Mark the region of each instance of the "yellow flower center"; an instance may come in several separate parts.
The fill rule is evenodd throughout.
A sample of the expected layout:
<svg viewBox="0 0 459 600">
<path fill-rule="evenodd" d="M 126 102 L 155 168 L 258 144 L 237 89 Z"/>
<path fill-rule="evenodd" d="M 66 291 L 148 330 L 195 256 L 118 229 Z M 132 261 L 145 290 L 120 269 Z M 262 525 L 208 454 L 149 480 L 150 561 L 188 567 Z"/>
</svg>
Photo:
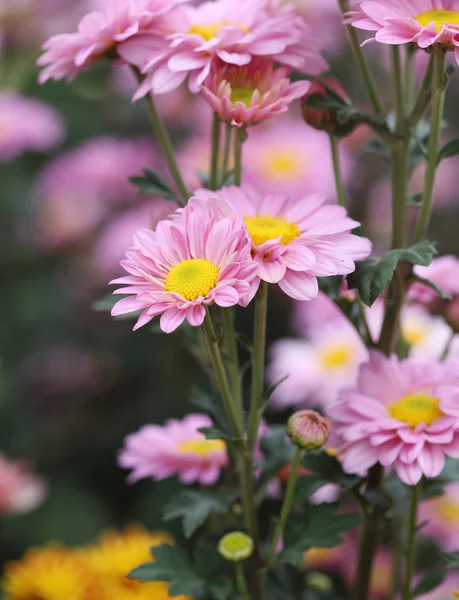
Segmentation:
<svg viewBox="0 0 459 600">
<path fill-rule="evenodd" d="M 266 216 L 246 217 L 244 221 L 254 246 L 258 246 L 263 244 L 270 240 L 281 237 L 280 244 L 287 245 L 300 236 L 300 231 L 296 223 L 272 217 L 268 213 Z"/>
<path fill-rule="evenodd" d="M 178 447 L 180 453 L 187 454 L 194 454 L 203 457 L 212 454 L 225 451 L 226 447 L 224 440 L 212 440 L 204 439 L 202 440 L 193 440 L 189 441 L 181 442 Z"/>
<path fill-rule="evenodd" d="M 217 32 L 224 27 L 230 26 L 237 27 L 246 33 L 248 33 L 249 29 L 242 25 L 225 22 L 220 23 L 203 25 L 195 24 L 189 29 L 188 33 L 198 35 L 202 37 L 208 41 L 216 37 Z"/>
<path fill-rule="evenodd" d="M 234 105 L 237 102 L 242 102 L 248 108 L 250 108 L 252 103 L 252 97 L 255 89 L 239 87 L 234 87 L 231 91 L 231 101 Z"/>
<path fill-rule="evenodd" d="M 348 347 L 344 346 L 337 346 L 326 350 L 322 353 L 321 357 L 321 361 L 323 365 L 327 370 L 331 370 L 338 369 L 345 366 L 350 362 L 352 358 L 352 354 Z"/>
<path fill-rule="evenodd" d="M 431 10 L 422 13 L 418 15 L 415 19 L 418 23 L 424 27 L 428 26 L 431 22 L 435 22 L 436 29 L 437 33 L 439 33 L 443 25 L 459 25 L 459 12 L 452 10 Z"/>
<path fill-rule="evenodd" d="M 217 267 L 209 261 L 202 259 L 190 259 L 182 262 L 175 266 L 168 274 L 165 280 L 166 291 L 170 293 L 173 292 L 178 294 L 190 301 L 195 300 L 200 297 L 206 297 L 210 291 L 216 287 L 219 272 Z"/>
<path fill-rule="evenodd" d="M 297 153 L 293 150 L 280 149 L 278 150 L 275 149 L 266 153 L 261 159 L 261 170 L 268 178 L 286 181 L 294 177 L 298 177 L 305 170 L 305 166 L 299 158 Z"/>
<path fill-rule="evenodd" d="M 402 325 L 402 335 L 405 341 L 410 345 L 415 346 L 420 344 L 425 341 L 427 336 L 426 332 L 421 327 L 413 325 L 408 325 L 404 327 Z"/>
<path fill-rule="evenodd" d="M 409 424 L 413 427 L 415 427 L 422 423 L 430 426 L 439 418 L 443 416 L 443 414 L 439 407 L 440 400 L 423 392 L 408 395 L 389 407 L 390 413 L 393 418 Z"/>
<path fill-rule="evenodd" d="M 450 500 L 443 499 L 439 501 L 436 507 L 441 517 L 448 523 L 455 525 L 459 524 L 459 502 L 455 502 Z"/>
</svg>

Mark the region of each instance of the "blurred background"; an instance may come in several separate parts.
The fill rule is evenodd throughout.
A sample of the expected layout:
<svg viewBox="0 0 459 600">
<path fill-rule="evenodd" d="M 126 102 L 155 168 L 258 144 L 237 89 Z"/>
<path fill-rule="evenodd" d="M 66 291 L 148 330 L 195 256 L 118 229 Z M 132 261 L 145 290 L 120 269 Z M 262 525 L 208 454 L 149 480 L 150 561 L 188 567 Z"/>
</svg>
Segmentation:
<svg viewBox="0 0 459 600">
<path fill-rule="evenodd" d="M 72 85 L 50 83 L 40 88 L 35 65 L 42 43 L 53 33 L 73 31 L 81 15 L 100 4 L 93 0 L 0 0 L 0 563 L 20 556 L 26 548 L 56 539 L 70 545 L 90 542 L 103 528 L 139 521 L 150 527 L 160 527 L 160 505 L 178 486 L 174 479 L 159 483 L 144 481 L 128 487 L 125 474 L 115 463 L 125 436 L 145 423 L 160 423 L 194 410 L 189 400 L 195 387 L 207 385 L 199 366 L 187 348 L 187 329 L 166 337 L 150 326 L 132 334 L 133 321 L 111 319 L 108 281 L 122 274 L 118 264 L 138 227 L 152 227 L 176 207 L 161 199 L 138 195 L 129 179 L 148 167 L 167 176 L 162 157 L 151 134 L 142 103 L 131 104 L 134 82 L 124 69 L 102 65 L 79 77 Z M 299 195 L 321 190 L 333 202 L 334 186 L 327 136 L 304 125 L 297 105 L 286 117 L 253 129 L 246 146 L 245 179 L 268 190 L 287 188 Z M 371 133 L 362 127 L 341 144 L 341 157 L 352 216 L 364 222 L 364 233 L 374 241 L 376 252 L 385 250 L 390 220 L 390 184 L 385 160 L 371 151 Z M 189 187 L 200 187 L 199 173 L 205 172 L 209 163 L 210 107 L 183 88 L 158 99 L 159 108 L 172 133 Z M 365 107 L 335 0 L 296 0 L 299 10 L 320 30 L 326 58 L 352 99 Z M 431 236 L 442 253 L 458 253 L 459 159 L 451 158 L 441 164 Z M 273 291 L 269 327 L 270 341 L 297 333 L 290 302 Z M 391 105 L 387 47 L 368 48 L 386 104 Z M 458 115 L 454 109 L 459 78 L 452 76 L 446 115 L 445 141 L 457 137 Z M 23 478 L 23 495 L 13 508 L 1 494 L 8 478 Z M 412 194 L 422 190 L 422 168 L 414 169 Z M 418 54 L 417 71 L 422 76 L 426 56 Z M 250 318 L 243 314 L 239 327 L 245 328 Z M 283 421 L 283 413 L 276 412 L 271 420 Z"/>
</svg>

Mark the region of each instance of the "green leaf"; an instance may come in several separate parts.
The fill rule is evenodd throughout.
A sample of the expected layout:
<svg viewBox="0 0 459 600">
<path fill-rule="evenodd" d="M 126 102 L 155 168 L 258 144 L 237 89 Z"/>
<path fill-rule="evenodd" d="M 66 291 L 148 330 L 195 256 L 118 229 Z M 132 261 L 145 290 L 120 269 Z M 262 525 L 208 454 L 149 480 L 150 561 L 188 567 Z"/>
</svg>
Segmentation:
<svg viewBox="0 0 459 600">
<path fill-rule="evenodd" d="M 238 442 L 239 438 L 217 427 L 210 426 L 208 427 L 200 428 L 197 430 L 205 435 L 206 439 L 213 440 L 223 440 L 231 442 Z"/>
<path fill-rule="evenodd" d="M 424 595 L 432 591 L 441 585 L 446 577 L 446 573 L 443 571 L 432 571 L 425 574 L 419 583 L 417 584 L 412 593 L 414 598 Z"/>
<path fill-rule="evenodd" d="M 291 517 L 288 522 L 284 537 L 284 548 L 282 552 L 283 558 L 292 564 L 297 565 L 302 564 L 304 552 L 312 547 L 327 548 L 338 546 L 343 543 L 342 533 L 359 525 L 361 520 L 360 516 L 355 514 L 336 514 L 337 503 L 311 506 L 305 523 L 297 517 Z"/>
<path fill-rule="evenodd" d="M 318 94 L 313 94 L 307 98 L 306 106 L 313 108 L 336 111 L 336 118 L 339 123 L 343 124 L 351 122 L 366 123 L 381 127 L 386 127 L 386 121 L 384 117 L 366 112 L 346 103 L 337 96 Z"/>
<path fill-rule="evenodd" d="M 156 562 L 146 563 L 135 569 L 128 574 L 129 578 L 144 582 L 160 581 L 169 582 L 169 594 L 174 596 L 183 594 L 185 595 L 195 593 L 205 585 L 205 581 L 201 576 L 197 574 L 190 562 L 185 552 L 177 546 L 167 545 L 163 545 L 151 550 Z"/>
<path fill-rule="evenodd" d="M 130 178 L 130 182 L 137 186 L 140 194 L 158 196 L 170 201 L 177 201 L 176 195 L 174 192 L 162 178 L 159 174 L 147 168 L 143 168 L 144 176 L 138 176 Z"/>
<path fill-rule="evenodd" d="M 390 160 L 390 153 L 386 146 L 379 140 L 375 139 L 368 142 L 364 148 L 365 151 L 369 153 L 376 154 L 383 159 L 385 163 L 389 164 Z"/>
<path fill-rule="evenodd" d="M 436 291 L 443 300 L 447 300 L 447 301 L 452 299 L 452 296 L 443 290 L 434 282 L 428 279 L 423 278 L 414 273 L 413 274 L 412 279 L 421 283 L 431 288 Z"/>
<path fill-rule="evenodd" d="M 392 279 L 399 262 L 406 262 L 413 265 L 417 265 L 428 266 L 436 255 L 437 251 L 434 244 L 425 240 L 407 249 L 393 250 L 381 257 L 371 257 L 362 263 L 358 264 L 355 272 L 348 276 L 349 289 L 357 289 L 363 302 L 368 306 L 372 306 L 375 301 L 385 290 Z"/>
<path fill-rule="evenodd" d="M 445 559 L 446 557 L 448 569 L 459 568 L 459 551 L 454 551 L 456 552 L 450 552 L 444 553 Z"/>
<path fill-rule="evenodd" d="M 163 513 L 163 517 L 166 522 L 174 519 L 181 518 L 182 522 L 183 531 L 186 538 L 190 538 L 200 526 L 204 524 L 208 517 L 212 514 L 227 514 L 233 499 L 227 490 L 218 492 L 188 490 L 183 490 L 166 505 Z"/>
<path fill-rule="evenodd" d="M 442 160 L 459 154 L 459 139 L 455 139 L 447 143 L 441 150 L 439 154 L 438 160 L 439 162 Z"/>
<path fill-rule="evenodd" d="M 263 479 L 269 479 L 278 472 L 280 468 L 287 464 L 291 463 L 294 452 L 294 448 L 287 438 L 285 426 L 272 426 L 268 434 L 260 439 L 260 447 L 264 456 L 262 465 L 263 475 Z"/>
</svg>

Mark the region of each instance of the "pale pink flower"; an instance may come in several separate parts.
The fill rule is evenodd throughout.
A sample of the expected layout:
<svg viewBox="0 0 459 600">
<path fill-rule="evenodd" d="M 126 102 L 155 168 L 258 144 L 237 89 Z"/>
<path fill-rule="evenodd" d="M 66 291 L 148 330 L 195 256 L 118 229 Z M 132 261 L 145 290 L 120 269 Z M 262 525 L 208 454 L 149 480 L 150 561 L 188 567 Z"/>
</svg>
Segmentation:
<svg viewBox="0 0 459 600">
<path fill-rule="evenodd" d="M 80 21 L 77 32 L 52 36 L 43 46 L 45 53 L 37 60 L 37 65 L 44 68 L 38 77 L 41 84 L 50 79 L 58 80 L 63 79 L 71 80 L 83 70 L 104 57 L 111 56 L 116 57 L 116 50 L 119 44 L 145 30 L 158 26 L 158 19 L 182 0 L 107 0 L 104 11 L 95 11 L 88 14 Z"/>
<path fill-rule="evenodd" d="M 288 117 L 274 120 L 250 129 L 248 139 L 244 145 L 245 156 L 251 159 L 244 161 L 243 181 L 253 185 L 266 192 L 271 191 L 288 190 L 297 195 L 304 195 L 318 192 L 326 195 L 328 199 L 336 198 L 336 189 L 328 135 L 307 125 L 301 120 Z M 341 163 L 345 185 L 349 183 L 353 169 L 353 160 L 345 144 L 341 144 Z"/>
<path fill-rule="evenodd" d="M 64 139 L 64 124 L 62 119 L 50 106 L 36 99 L 26 97 L 16 93 L 4 91 L 0 93 L 0 162 L 12 160 L 23 153 L 29 151 L 47 152 L 58 145 Z"/>
<path fill-rule="evenodd" d="M 125 438 L 124 448 L 119 452 L 118 463 L 122 468 L 133 469 L 127 481 L 134 483 L 141 479 L 150 477 L 157 481 L 176 475 L 182 483 L 187 484 L 198 482 L 202 485 L 212 485 L 216 483 L 222 470 L 226 467 L 228 460 L 226 446 L 224 440 L 208 440 L 198 429 L 212 426 L 212 421 L 208 416 L 200 414 L 190 414 L 180 420 L 172 419 L 166 422 L 163 426 L 157 425 L 146 425 L 137 432 L 130 435 Z"/>
<path fill-rule="evenodd" d="M 326 324 L 317 323 L 315 327 L 309 327 L 308 339 L 280 339 L 270 347 L 270 360 L 267 371 L 268 380 L 271 385 L 288 376 L 285 381 L 277 387 L 271 399 L 271 407 L 282 408 L 289 406 L 302 407 L 324 407 L 337 400 L 339 393 L 344 389 L 356 383 L 360 365 L 368 359 L 369 355 L 364 343 L 355 329 L 343 315 Z"/>
<path fill-rule="evenodd" d="M 459 534 L 459 483 L 455 482 L 447 485 L 445 489 L 445 493 L 428 501 L 424 501 L 420 506 L 419 520 L 424 524 L 422 531 L 423 535 L 431 537 L 435 539 L 444 552 L 457 551 Z"/>
<path fill-rule="evenodd" d="M 355 268 L 355 261 L 365 259 L 372 250 L 369 240 L 349 233 L 359 224 L 349 218 L 344 208 L 337 206 L 324 205 L 325 198 L 319 195 L 294 200 L 287 192 L 273 193 L 265 196 L 248 186 L 242 188 L 231 186 L 212 192 L 201 188 L 189 202 L 196 209 L 219 215 L 226 214 L 242 217 L 252 241 L 252 256 L 258 267 L 258 276 L 252 283 L 252 289 L 245 302 L 250 302 L 257 290 L 261 280 L 277 285 L 289 296 L 298 300 L 311 300 L 318 296 L 318 277 L 352 273 Z"/>
<path fill-rule="evenodd" d="M 459 0 L 380 0 L 376 2 L 369 0 L 363 0 L 347 16 L 347 22 L 360 29 L 376 32 L 375 37 L 368 41 L 375 41 L 395 45 L 413 43 L 424 49 L 434 45 L 442 45 L 448 49 L 456 46 L 456 60 L 459 61 L 459 27 Z"/>
<path fill-rule="evenodd" d="M 395 356 L 389 358 L 375 351 L 369 362 L 362 366 L 356 386 L 342 392 L 338 401 L 326 410 L 332 421 L 333 432 L 336 436 L 332 443 L 336 444 L 345 472 L 363 474 L 371 467 L 378 463 L 385 467 L 394 467 L 399 478 L 408 485 L 416 485 L 424 475 L 429 478 L 438 476 L 443 471 L 446 455 L 459 459 L 459 363 L 444 364 L 432 361 L 424 362 L 408 359 L 400 362 Z"/>
<path fill-rule="evenodd" d="M 46 486 L 43 480 L 29 470 L 26 465 L 18 462 L 12 462 L 7 457 L 0 453 L 0 517 L 9 514 L 21 514 L 30 512 L 40 505 L 43 501 L 46 495 Z"/>
<path fill-rule="evenodd" d="M 265 0 L 217 0 L 204 2 L 195 7 L 189 5 L 181 6 L 164 16 L 162 28 L 166 35 L 161 40 L 156 33 L 136 36 L 120 46 L 119 53 L 126 62 L 138 66 L 146 76 L 133 99 L 139 98 L 150 92 L 164 93 L 177 87 L 188 78 L 191 91 L 197 92 L 210 72 L 213 59 L 218 58 L 227 63 L 241 66 L 249 64 L 254 57 L 261 56 L 274 59 L 306 74 L 316 75 L 328 68 L 325 60 L 320 56 L 318 45 L 313 38 L 312 31 L 302 18 L 291 11 L 268 11 Z"/>
<path fill-rule="evenodd" d="M 186 208 L 180 222 L 161 221 L 154 232 L 150 230 L 140 230 L 134 237 L 134 246 L 127 251 L 126 258 L 121 264 L 130 275 L 111 282 L 128 286 L 117 290 L 113 293 L 131 296 L 118 301 L 112 312 L 114 316 L 139 311 L 143 311 L 134 329 L 141 327 L 157 316 L 161 314 L 160 327 L 167 334 L 179 327 L 186 318 L 191 326 L 198 326 L 203 323 L 207 306 L 215 303 L 223 307 L 237 305 L 249 293 L 252 281 L 256 277 L 257 267 L 250 255 L 251 245 L 242 221 L 234 218 L 216 219 Z"/>
<path fill-rule="evenodd" d="M 307 81 L 300 81 L 292 84 L 289 78 L 291 69 L 287 67 L 274 68 L 274 61 L 258 58 L 253 60 L 247 65 L 240 66 L 216 61 L 212 66 L 210 74 L 204 82 L 200 92 L 220 118 L 237 127 L 253 125 L 288 111 L 288 105 L 294 100 L 304 95 L 311 88 L 311 83 Z"/>
<path fill-rule="evenodd" d="M 459 260 L 456 256 L 450 255 L 446 255 L 439 258 L 434 259 L 428 267 L 415 266 L 415 272 L 418 276 L 431 281 L 438 285 L 443 291 L 453 296 L 459 296 Z M 435 290 L 428 286 L 419 282 L 415 282 L 409 289 L 409 294 L 410 298 L 419 302 L 427 304 L 438 299 L 439 295 Z"/>
<path fill-rule="evenodd" d="M 306 336 L 307 337 L 311 332 L 318 331 L 321 327 L 334 322 L 341 324 L 345 322 L 350 326 L 348 320 L 344 318 L 343 313 L 336 303 L 323 292 L 319 291 L 317 298 L 308 303 L 298 302 L 294 304 L 293 321 L 295 333 Z"/>
</svg>

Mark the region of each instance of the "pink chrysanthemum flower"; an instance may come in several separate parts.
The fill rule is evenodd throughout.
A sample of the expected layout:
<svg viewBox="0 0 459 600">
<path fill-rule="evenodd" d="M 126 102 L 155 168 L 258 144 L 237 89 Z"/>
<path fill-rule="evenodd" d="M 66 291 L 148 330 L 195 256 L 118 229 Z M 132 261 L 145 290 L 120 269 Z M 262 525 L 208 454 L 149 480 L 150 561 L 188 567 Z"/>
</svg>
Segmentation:
<svg viewBox="0 0 459 600">
<path fill-rule="evenodd" d="M 0 517 L 9 514 L 21 514 L 29 512 L 33 510 L 41 504 L 46 495 L 46 485 L 38 476 L 28 470 L 26 466 L 20 463 L 11 462 L 4 455 L 0 453 Z"/>
<path fill-rule="evenodd" d="M 209 440 L 198 430 L 212 425 L 211 419 L 207 415 L 195 414 L 190 414 L 179 420 L 172 419 L 166 422 L 164 426 L 154 425 L 148 425 L 143 427 L 137 432 L 126 437 L 124 447 L 120 452 L 117 463 L 124 468 L 133 469 L 128 479 L 132 484 L 143 478 L 150 477 L 157 481 L 176 475 L 182 483 L 187 484 L 198 482 L 203 485 L 214 485 L 218 479 L 221 471 L 228 463 L 226 445 L 223 440 Z"/>
<path fill-rule="evenodd" d="M 191 326 L 201 326 L 205 317 L 205 307 L 215 303 L 223 307 L 235 306 L 249 293 L 252 281 L 256 276 L 257 268 L 250 256 L 251 244 L 241 220 L 233 218 L 226 218 L 219 221 L 215 218 L 207 218 L 201 213 L 185 209 L 180 222 L 161 221 L 154 232 L 150 230 L 140 230 L 134 237 L 134 246 L 127 251 L 126 258 L 121 264 L 130 275 L 111 282 L 128 286 L 117 290 L 114 294 L 127 294 L 131 296 L 119 301 L 112 310 L 113 316 L 139 311 L 143 311 L 134 329 L 139 328 L 161 314 L 160 327 L 166 334 L 174 331 L 186 318 Z"/>
<path fill-rule="evenodd" d="M 369 240 L 349 233 L 359 224 L 348 217 L 344 207 L 324 205 L 325 198 L 319 195 L 294 200 L 286 191 L 262 196 L 254 188 L 230 186 L 213 192 L 204 189 L 198 190 L 190 201 L 194 208 L 218 215 L 230 214 L 242 217 L 252 242 L 252 257 L 258 268 L 258 277 L 252 281 L 251 292 L 245 300 L 245 305 L 252 299 L 258 288 L 261 280 L 278 285 L 289 296 L 298 300 L 311 300 L 318 296 L 318 277 L 352 273 L 356 267 L 354 261 L 366 258 L 372 252 Z"/>
<path fill-rule="evenodd" d="M 369 0 L 365 0 L 357 5 L 348 15 L 347 21 L 357 28 L 376 32 L 375 37 L 368 41 L 377 41 L 382 43 L 396 45 L 408 43 L 415 43 L 422 48 L 427 48 L 433 45 L 442 45 L 450 49 L 459 46 L 459 42 L 455 37 L 459 32 L 459 0 L 380 0 L 376 2 Z M 459 49 L 456 49 L 456 60 L 459 60 Z"/>
<path fill-rule="evenodd" d="M 327 64 L 319 53 L 319 47 L 313 38 L 311 30 L 304 20 L 292 11 L 268 11 L 265 0 L 217 0 L 204 2 L 197 6 L 181 6 L 164 16 L 163 29 L 167 34 L 162 41 L 156 33 L 139 36 L 122 44 L 118 51 L 125 61 L 138 66 L 146 77 L 133 99 L 141 97 L 149 92 L 164 93 L 178 87 L 189 75 L 189 87 L 193 92 L 197 92 L 210 72 L 213 59 L 218 58 L 226 63 L 242 66 L 249 64 L 254 57 L 260 56 L 271 58 L 307 74 L 316 75 L 327 69 Z"/>
<path fill-rule="evenodd" d="M 419 518 L 420 522 L 426 523 L 421 532 L 426 536 L 434 538 L 438 543 L 443 551 L 455 551 L 457 548 L 457 542 L 459 535 L 459 483 L 455 482 L 446 486 L 444 494 L 428 501 L 423 502 L 420 507 L 420 514 Z"/>
<path fill-rule="evenodd" d="M 43 46 L 45 53 L 37 60 L 37 65 L 44 68 L 39 77 L 40 84 L 50 79 L 58 80 L 63 79 L 71 80 L 83 70 L 100 59 L 107 56 L 116 56 L 116 49 L 118 44 L 147 29 L 153 28 L 156 23 L 157 19 L 183 0 L 108 0 L 104 12 L 96 11 L 87 14 L 79 23 L 77 32 L 52 36 Z"/>
<path fill-rule="evenodd" d="M 310 89 L 311 83 L 307 81 L 302 81 L 291 83 L 289 77 L 291 69 L 287 67 L 275 68 L 273 61 L 258 58 L 245 66 L 226 64 L 220 61 L 214 63 L 211 72 L 201 88 L 202 95 L 221 118 L 235 126 L 253 125 L 288 111 L 288 106 L 293 100 L 301 97 Z"/>
<path fill-rule="evenodd" d="M 342 392 L 339 401 L 328 408 L 328 413 L 331 419 L 338 449 L 344 470 L 350 473 L 364 474 L 369 468 L 378 463 L 385 467 L 394 467 L 399 478 L 408 485 L 416 485 L 424 475 L 429 478 L 437 476 L 443 471 L 446 456 L 459 458 L 459 367 L 457 363 L 420 362 L 410 359 L 401 362 L 394 356 L 388 358 L 374 351 L 369 362 L 362 366 L 357 384 L 354 388 Z"/>
</svg>

